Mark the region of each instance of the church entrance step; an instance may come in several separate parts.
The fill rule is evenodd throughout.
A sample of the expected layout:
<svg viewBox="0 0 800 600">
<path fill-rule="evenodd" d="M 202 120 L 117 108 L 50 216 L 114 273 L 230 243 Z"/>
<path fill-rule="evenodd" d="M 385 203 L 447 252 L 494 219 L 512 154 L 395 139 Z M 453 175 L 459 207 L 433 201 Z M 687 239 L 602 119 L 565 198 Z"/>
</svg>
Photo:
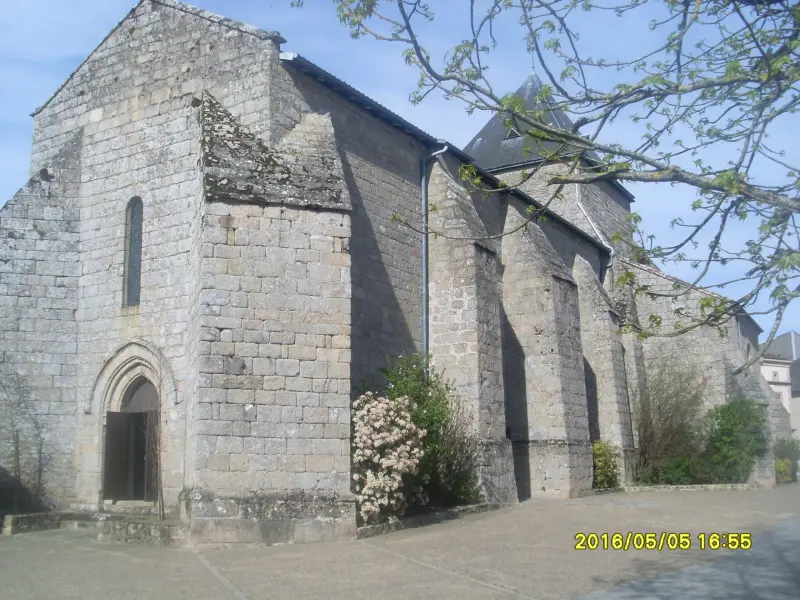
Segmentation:
<svg viewBox="0 0 800 600">
<path fill-rule="evenodd" d="M 157 515 L 157 506 L 155 502 L 136 500 L 115 500 L 117 501 L 106 500 L 101 507 L 101 513 L 133 515 Z"/>
<path fill-rule="evenodd" d="M 141 543 L 164 547 L 182 547 L 188 542 L 188 526 L 179 520 L 159 520 L 155 517 L 144 517 L 132 515 L 121 516 L 116 515 L 98 522 L 98 541 L 132 543 Z"/>
</svg>

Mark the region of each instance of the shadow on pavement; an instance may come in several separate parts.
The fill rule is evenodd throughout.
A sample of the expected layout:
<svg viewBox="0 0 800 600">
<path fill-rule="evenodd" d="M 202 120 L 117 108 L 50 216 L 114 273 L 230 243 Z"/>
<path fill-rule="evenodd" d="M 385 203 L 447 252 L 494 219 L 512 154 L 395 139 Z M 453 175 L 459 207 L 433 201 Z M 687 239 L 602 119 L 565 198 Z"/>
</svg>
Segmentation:
<svg viewBox="0 0 800 600">
<path fill-rule="evenodd" d="M 636 561 L 632 567 L 636 570 L 635 581 L 581 597 L 582 600 L 798 600 L 800 594 L 800 517 L 783 523 L 778 529 L 759 535 L 754 539 L 752 549 L 745 551 L 724 551 L 714 560 L 652 579 L 654 569 L 663 569 L 663 564 L 641 561 Z"/>
</svg>

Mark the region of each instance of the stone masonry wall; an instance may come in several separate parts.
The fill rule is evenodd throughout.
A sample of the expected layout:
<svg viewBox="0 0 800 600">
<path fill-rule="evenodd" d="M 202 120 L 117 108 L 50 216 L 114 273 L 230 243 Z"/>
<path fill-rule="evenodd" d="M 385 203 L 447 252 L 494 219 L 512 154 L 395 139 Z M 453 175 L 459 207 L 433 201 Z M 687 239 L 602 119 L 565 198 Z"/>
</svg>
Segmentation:
<svg viewBox="0 0 800 600">
<path fill-rule="evenodd" d="M 547 184 L 547 180 L 555 174 L 565 172 L 566 166 L 551 164 L 539 167 L 529 180 L 520 184 L 520 188 L 540 202 L 551 201 L 550 207 L 557 213 L 598 241 L 611 244 L 617 256 L 617 260 L 600 259 L 607 262 L 601 265 L 593 260 L 592 252 L 585 252 L 586 243 L 571 236 L 554 235 L 555 228 L 546 223 L 543 228 L 554 247 L 561 253 L 567 265 L 571 268 L 576 254 L 586 259 L 602 282 L 621 321 L 637 318 L 636 300 L 626 287 L 621 288 L 616 285 L 616 279 L 625 268 L 619 259 L 630 255 L 630 246 L 623 241 L 616 240 L 614 235 L 621 233 L 629 240 L 629 219 L 631 203 L 619 190 L 607 183 L 587 185 L 569 184 L 564 187 L 559 198 L 550 199 L 555 189 Z M 641 396 L 646 385 L 645 355 L 640 341 L 632 334 L 623 334 L 621 338 L 623 351 L 623 361 L 631 407 L 635 408 L 635 398 Z M 500 176 L 510 184 L 521 182 L 521 174 L 517 171 L 507 171 Z M 634 430 L 634 447 L 638 442 Z M 603 236 L 598 238 L 595 226 Z"/>
<path fill-rule="evenodd" d="M 270 76 L 277 63 L 276 34 L 259 30 L 171 0 L 141 0 L 131 12 L 70 77 L 47 104 L 35 115 L 31 167 L 33 172 L 63 146 L 72 131 L 85 127 L 88 135 L 124 126 L 129 114 L 136 120 L 160 112 L 175 98 L 188 94 L 199 96 L 201 90 L 207 89 L 256 133 L 268 139 L 270 106 Z M 135 135 L 125 142 L 131 145 L 141 142 Z"/>
<path fill-rule="evenodd" d="M 722 337 L 718 330 L 708 328 L 700 328 L 679 336 L 670 338 L 654 337 L 648 338 L 643 344 L 646 362 L 648 370 L 657 368 L 659 364 L 668 363 L 683 368 L 698 368 L 707 390 L 706 397 L 709 406 L 724 403 L 728 392 L 725 377 L 725 346 L 732 343 L 738 352 L 738 342 L 735 331 L 732 340 L 727 329 Z M 704 296 L 699 292 L 691 292 L 674 299 L 667 297 L 650 298 L 644 293 L 635 298 L 640 322 L 647 323 L 651 314 L 657 314 L 662 320 L 661 328 L 665 331 L 671 331 L 676 323 L 688 324 L 688 319 L 675 316 L 675 311 L 679 309 L 693 312 L 697 311 L 697 302 Z M 629 263 L 623 263 L 625 267 L 631 269 L 635 275 L 637 283 L 650 285 L 655 292 L 675 293 L 673 286 L 675 280 L 663 276 L 654 269 Z"/>
<path fill-rule="evenodd" d="M 280 515 L 279 522 L 310 518 L 302 509 L 309 504 L 302 493 L 313 494 L 316 502 L 340 507 L 335 529 L 355 524 L 350 484 L 350 291 L 350 219 L 348 214 L 270 206 L 239 206 L 210 202 L 204 220 L 203 241 L 199 399 L 196 412 L 195 470 L 191 486 L 200 499 L 192 500 L 192 534 L 195 539 L 219 541 L 233 529 L 247 536 L 260 532 L 244 499 L 259 495 L 299 494 L 297 515 Z M 269 521 L 272 508 L 259 516 Z M 271 537 L 288 527 L 285 522 Z"/>
<path fill-rule="evenodd" d="M 82 359 L 76 384 L 80 395 L 89 400 L 101 368 L 122 346 L 136 340 L 145 340 L 159 349 L 164 362 L 158 366 L 175 377 L 182 393 L 172 407 L 162 400 L 162 482 L 168 502 L 173 507 L 184 484 L 184 409 L 193 392 L 182 384 L 192 371 L 195 357 L 188 354 L 190 311 L 195 297 L 192 276 L 197 251 L 192 232 L 197 215 L 198 195 L 197 161 L 199 156 L 199 130 L 189 96 L 162 103 L 147 117 L 148 111 L 103 119 L 100 123 L 117 122 L 119 127 L 85 134 L 83 165 L 87 173 L 82 184 L 80 301 L 76 317 L 78 321 L 78 346 Z M 79 427 L 79 493 L 85 503 L 98 496 L 102 481 L 103 430 L 96 425 L 117 399 L 107 398 L 101 403 L 86 406 Z M 123 307 L 126 205 L 133 196 L 141 197 L 143 204 L 143 224 L 140 304 L 133 307 Z M 132 137 L 141 141 L 137 144 L 128 143 Z"/>
<path fill-rule="evenodd" d="M 1 399 L 0 450 L 0 470 L 13 473 L 14 458 L 13 429 L 20 429 L 23 481 L 29 493 L 34 493 L 40 467 L 44 469 L 44 498 L 47 503 L 67 502 L 74 497 L 74 449 L 78 399 L 75 388 L 64 384 L 77 374 L 79 358 L 76 337 L 77 327 L 75 312 L 78 306 L 78 283 L 81 270 L 79 260 L 79 200 L 81 137 L 76 136 L 0 210 L 0 378 L 0 394 L 14 395 L 16 400 Z M 37 427 L 42 431 L 43 462 L 38 461 Z M 4 505 L 10 502 L 11 492 L 3 489 Z"/>
<path fill-rule="evenodd" d="M 633 427 L 623 347 L 618 331 L 618 317 L 613 311 L 612 303 L 590 265 L 583 258 L 578 258 L 573 269 L 573 274 L 578 285 L 581 333 L 586 391 L 589 416 L 590 437 L 592 441 L 600 440 L 611 445 L 617 455 L 623 481 L 630 481 L 632 475 Z"/>
<path fill-rule="evenodd" d="M 620 235 L 626 239 L 630 239 L 630 223 L 631 201 L 622 194 L 623 193 L 609 183 L 600 183 L 588 185 L 576 185 L 576 197 L 586 211 L 591 221 L 605 236 L 605 241 L 611 243 L 618 255 L 624 257 L 630 256 L 631 247 L 622 241 L 615 240 L 615 236 Z"/>
<path fill-rule="evenodd" d="M 276 100 L 276 137 L 284 136 L 310 112 L 330 115 L 342 164 L 345 183 L 352 203 L 351 265 L 353 286 L 351 303 L 352 325 L 352 381 L 354 394 L 365 384 L 382 383 L 381 369 L 389 358 L 419 350 L 421 339 L 421 239 L 419 234 L 404 226 L 400 220 L 420 225 L 420 161 L 425 151 L 418 142 L 351 104 L 348 100 L 293 69 L 289 62 L 276 75 L 274 85 Z"/>
<path fill-rule="evenodd" d="M 521 171 L 513 170 L 498 175 L 510 185 L 518 185 L 520 190 L 525 192 L 541 203 L 551 202 L 548 207 L 593 238 L 599 239 L 594 227 L 598 228 L 605 238 L 621 256 L 629 256 L 630 248 L 627 244 L 613 241 L 615 234 L 629 231 L 630 200 L 623 195 L 621 191 L 606 183 L 585 185 L 573 184 L 565 184 L 558 197 L 553 197 L 558 187 L 547 184 L 548 180 L 555 175 L 567 173 L 568 169 L 567 165 L 555 164 L 547 164 L 526 169 L 529 176 L 524 181 Z"/>
<path fill-rule="evenodd" d="M 73 388 L 79 397 L 89 399 L 102 366 L 126 343 L 140 339 L 158 349 L 162 359 L 159 368 L 177 377 L 180 391 L 173 406 L 162 403 L 162 440 L 167 448 L 162 457 L 166 502 L 173 507 L 184 484 L 185 469 L 192 459 L 184 463 L 184 410 L 195 394 L 197 333 L 191 333 L 190 322 L 197 323 L 196 305 L 198 293 L 200 193 L 197 169 L 200 138 L 193 98 L 205 88 L 257 131 L 267 133 L 270 73 L 277 63 L 278 48 L 270 35 L 167 0 L 143 2 L 119 25 L 36 116 L 31 169 L 35 171 L 73 135 L 83 131 L 80 240 L 82 269 L 79 285 L 77 348 L 82 360 L 76 381 L 61 381 L 63 388 Z M 105 408 L 98 403 L 86 407 L 78 425 L 78 497 L 82 504 L 96 505 L 102 484 L 102 419 Z M 143 198 L 144 210 L 142 301 L 138 309 L 122 308 L 122 276 L 125 206 L 134 194 Z"/>
<path fill-rule="evenodd" d="M 487 501 L 497 504 L 508 504 L 518 501 L 513 472 L 513 458 L 511 442 L 506 436 L 500 327 L 501 285 L 501 266 L 492 242 L 470 240 L 469 237 L 486 238 L 486 228 L 474 207 L 477 202 L 495 203 L 495 212 L 501 213 L 498 197 L 474 199 L 453 177 L 453 170 L 445 170 L 438 164 L 433 167 L 429 190 L 430 202 L 437 207 L 430 217 L 430 229 L 461 239 L 449 239 L 443 236 L 430 236 L 430 288 L 431 352 L 435 366 L 453 381 L 460 399 L 469 405 L 477 433 L 482 441 L 482 454 L 479 472 L 481 490 Z"/>
<path fill-rule="evenodd" d="M 538 495 L 573 498 L 591 488 L 592 466 L 585 387 L 584 383 L 577 288 L 571 274 L 542 231 L 533 223 L 524 229 L 503 238 L 502 256 L 505 269 L 503 277 L 503 350 L 507 421 L 515 448 L 515 469 L 520 498 Z M 505 228 L 506 232 L 517 229 L 526 217 L 524 207 L 514 200 L 509 203 Z"/>
<path fill-rule="evenodd" d="M 202 309 L 200 300 L 203 287 L 202 267 L 203 253 L 203 225 L 206 208 L 202 172 L 197 170 L 196 197 L 193 203 L 196 213 L 192 216 L 189 231 L 190 247 L 186 266 L 188 279 L 191 283 L 186 340 L 186 354 L 193 362 L 186 376 L 185 384 L 187 389 L 193 391 L 184 409 L 186 421 L 183 462 L 184 466 L 182 488 L 186 489 L 191 485 L 192 477 L 196 469 L 196 455 L 194 446 L 197 438 L 197 424 L 200 411 L 198 394 L 200 374 L 199 369 Z"/>
<path fill-rule="evenodd" d="M 717 329 L 704 327 L 673 338 L 649 337 L 643 344 L 647 368 L 651 370 L 666 362 L 685 368 L 694 368 L 698 370 L 706 390 L 705 397 L 708 407 L 720 404 L 737 395 L 749 397 L 763 406 L 768 423 L 770 436 L 773 441 L 791 435 L 788 413 L 777 396 L 762 377 L 757 364 L 736 376 L 732 372 L 746 361 L 746 339 L 739 339 L 738 319 L 731 319 L 721 334 Z M 676 323 L 688 321 L 674 314 L 677 308 L 697 315 L 699 301 L 703 296 L 703 292 L 693 291 L 674 299 L 669 297 L 650 298 L 644 294 L 636 299 L 639 316 L 643 321 L 651 314 L 658 314 L 662 319 L 662 330 L 672 330 Z M 674 294 L 673 286 L 676 280 L 669 278 L 652 268 L 626 263 L 635 274 L 638 283 L 651 285 L 651 290 Z M 768 487 L 774 487 L 774 463 L 770 452 L 758 463 L 752 477 L 757 482 Z M 746 321 L 750 321 L 749 317 L 741 317 Z"/>
</svg>

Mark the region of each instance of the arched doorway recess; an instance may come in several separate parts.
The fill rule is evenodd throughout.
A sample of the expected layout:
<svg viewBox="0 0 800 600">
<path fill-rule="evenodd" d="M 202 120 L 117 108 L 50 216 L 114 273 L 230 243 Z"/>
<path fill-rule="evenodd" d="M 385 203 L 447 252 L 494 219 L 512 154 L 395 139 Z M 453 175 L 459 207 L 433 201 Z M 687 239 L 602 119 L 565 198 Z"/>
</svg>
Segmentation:
<svg viewBox="0 0 800 600">
<path fill-rule="evenodd" d="M 103 481 L 103 501 L 156 501 L 158 497 L 159 467 L 159 396 L 156 388 L 145 376 L 137 376 L 124 390 L 118 411 L 110 411 L 106 413 L 104 474 Z"/>
</svg>

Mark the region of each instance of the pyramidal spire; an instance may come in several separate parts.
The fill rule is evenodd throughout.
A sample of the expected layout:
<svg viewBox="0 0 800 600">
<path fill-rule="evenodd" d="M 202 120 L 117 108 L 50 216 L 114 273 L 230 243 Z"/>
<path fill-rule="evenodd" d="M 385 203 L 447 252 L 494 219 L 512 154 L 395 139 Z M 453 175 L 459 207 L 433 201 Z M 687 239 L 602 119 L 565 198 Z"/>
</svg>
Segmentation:
<svg viewBox="0 0 800 600">
<path fill-rule="evenodd" d="M 475 160 L 477 165 L 489 171 L 499 170 L 540 160 L 560 146 L 559 143 L 534 140 L 524 135 L 524 124 L 512 123 L 510 128 L 506 123 L 508 115 L 504 113 L 495 113 L 486 124 L 463 150 Z M 543 118 L 547 124 L 563 129 L 570 129 L 573 123 L 561 109 L 555 108 L 552 102 L 536 100 L 544 85 L 532 67 L 530 74 L 514 94 L 522 98 L 526 111 L 544 111 Z"/>
</svg>

